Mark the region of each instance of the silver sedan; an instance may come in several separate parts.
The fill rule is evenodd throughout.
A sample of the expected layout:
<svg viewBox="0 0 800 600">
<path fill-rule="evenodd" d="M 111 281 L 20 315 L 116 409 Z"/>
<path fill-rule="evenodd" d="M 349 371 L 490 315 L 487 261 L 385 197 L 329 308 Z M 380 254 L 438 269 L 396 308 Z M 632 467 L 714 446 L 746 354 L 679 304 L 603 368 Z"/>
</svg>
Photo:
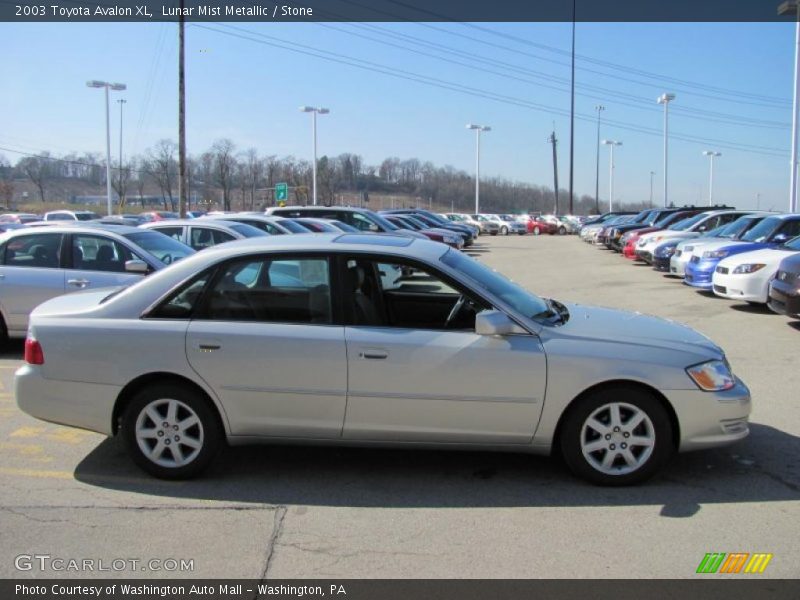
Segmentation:
<svg viewBox="0 0 800 600">
<path fill-rule="evenodd" d="M 55 298 L 34 310 L 25 347 L 26 364 L 15 373 L 16 398 L 21 409 L 36 418 L 123 437 L 134 462 L 153 475 L 166 478 L 190 478 L 207 467 L 222 443 L 319 443 L 455 449 L 485 449 L 561 455 L 575 474 L 597 484 L 622 485 L 643 481 L 659 470 L 674 452 L 707 448 L 740 440 L 749 433 L 750 391 L 732 372 L 723 351 L 706 337 L 682 325 L 645 315 L 559 302 L 538 297 L 467 256 L 438 243 L 391 236 L 356 234 L 278 236 L 233 242 L 198 253 L 115 294 L 99 291 Z"/>
</svg>

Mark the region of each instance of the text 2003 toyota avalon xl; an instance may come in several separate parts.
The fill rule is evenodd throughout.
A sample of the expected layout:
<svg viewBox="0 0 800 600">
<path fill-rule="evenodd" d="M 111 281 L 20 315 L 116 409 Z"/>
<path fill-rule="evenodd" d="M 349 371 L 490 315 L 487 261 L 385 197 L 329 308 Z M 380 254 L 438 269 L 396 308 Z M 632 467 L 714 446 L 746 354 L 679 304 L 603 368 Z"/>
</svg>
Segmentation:
<svg viewBox="0 0 800 600">
<path fill-rule="evenodd" d="M 658 471 L 673 452 L 707 448 L 743 439 L 749 432 L 750 391 L 732 372 L 722 350 L 704 336 L 687 327 L 654 317 L 540 298 L 461 253 L 434 242 L 390 236 L 355 234 L 283 237 L 236 241 L 196 254 L 121 291 L 97 291 L 58 297 L 34 309 L 25 346 L 25 365 L 16 372 L 16 395 L 20 408 L 36 418 L 122 437 L 138 466 L 160 478 L 187 478 L 207 467 L 222 443 L 317 443 L 561 453 L 572 472 L 597 484 L 618 485 L 640 482 Z"/>
</svg>

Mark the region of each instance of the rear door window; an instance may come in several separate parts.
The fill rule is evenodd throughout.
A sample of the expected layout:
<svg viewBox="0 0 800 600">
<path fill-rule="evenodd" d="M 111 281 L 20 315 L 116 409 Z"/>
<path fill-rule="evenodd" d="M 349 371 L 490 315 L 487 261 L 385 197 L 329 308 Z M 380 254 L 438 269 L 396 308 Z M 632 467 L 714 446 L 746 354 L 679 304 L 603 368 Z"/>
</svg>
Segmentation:
<svg viewBox="0 0 800 600">
<path fill-rule="evenodd" d="M 48 233 L 44 234 L 35 234 L 18 236 L 10 240 L 5 246 L 3 254 L 3 264 L 7 266 L 15 266 L 45 268 L 59 268 L 61 259 L 61 247 L 63 234 Z"/>
</svg>

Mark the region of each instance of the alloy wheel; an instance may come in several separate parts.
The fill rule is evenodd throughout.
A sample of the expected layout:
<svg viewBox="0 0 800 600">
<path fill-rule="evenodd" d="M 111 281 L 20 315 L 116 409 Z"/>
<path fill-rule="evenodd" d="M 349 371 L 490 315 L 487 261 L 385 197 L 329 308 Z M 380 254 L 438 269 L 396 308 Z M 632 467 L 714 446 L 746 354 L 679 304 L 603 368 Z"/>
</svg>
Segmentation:
<svg viewBox="0 0 800 600">
<path fill-rule="evenodd" d="M 592 468 L 606 475 L 624 475 L 636 471 L 649 460 L 656 442 L 655 428 L 651 419 L 643 410 L 631 404 L 619 402 L 612 402 L 601 406 L 592 412 L 584 422 L 580 434 L 580 445 L 583 456 Z"/>
<path fill-rule="evenodd" d="M 137 418 L 135 428 L 135 439 L 142 453 L 155 464 L 167 468 L 178 468 L 190 464 L 202 450 L 204 441 L 204 429 L 200 417 L 189 405 L 179 400 L 166 398 L 153 400 L 142 409 Z"/>
</svg>

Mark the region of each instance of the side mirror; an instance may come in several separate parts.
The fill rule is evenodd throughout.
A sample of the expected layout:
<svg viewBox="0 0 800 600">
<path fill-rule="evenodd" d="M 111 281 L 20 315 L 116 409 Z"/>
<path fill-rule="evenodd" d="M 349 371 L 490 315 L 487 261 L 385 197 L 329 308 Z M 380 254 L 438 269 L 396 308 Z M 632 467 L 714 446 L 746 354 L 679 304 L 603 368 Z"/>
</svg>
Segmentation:
<svg viewBox="0 0 800 600">
<path fill-rule="evenodd" d="M 503 312 L 496 310 L 487 310 L 477 314 L 475 318 L 475 330 L 478 335 L 497 336 L 502 336 L 514 334 L 527 334 L 528 332 L 514 322 Z"/>
<path fill-rule="evenodd" d="M 773 237 L 772 242 L 777 244 L 781 244 L 789 240 L 790 238 L 788 234 L 784 233 L 779 233 Z"/>
<path fill-rule="evenodd" d="M 125 262 L 125 271 L 129 273 L 144 274 L 148 273 L 150 269 L 148 264 L 142 260 L 134 259 Z"/>
</svg>

